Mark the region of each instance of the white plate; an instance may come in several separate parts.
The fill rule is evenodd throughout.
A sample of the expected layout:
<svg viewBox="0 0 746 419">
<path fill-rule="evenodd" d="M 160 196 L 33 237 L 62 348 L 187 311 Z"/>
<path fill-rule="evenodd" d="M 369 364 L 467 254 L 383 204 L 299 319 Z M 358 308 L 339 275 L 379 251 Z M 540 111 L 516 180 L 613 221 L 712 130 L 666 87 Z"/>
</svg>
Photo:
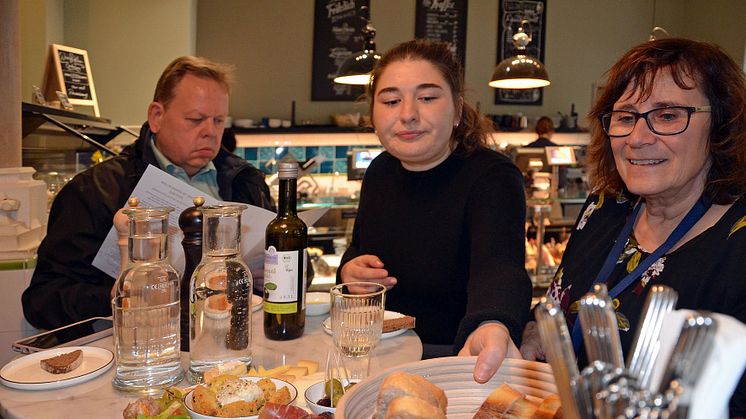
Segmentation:
<svg viewBox="0 0 746 419">
<path fill-rule="evenodd" d="M 385 339 L 393 337 L 398 336 L 404 333 L 410 329 L 400 329 L 389 332 L 382 333 L 381 338 Z M 384 315 L 384 320 L 394 319 L 404 317 L 405 315 L 398 312 L 385 310 Z M 327 317 L 322 323 L 324 331 L 328 334 L 332 335 L 331 322 L 331 318 Z"/>
<path fill-rule="evenodd" d="M 0 371 L 0 382 L 9 387 L 25 390 L 42 390 L 55 389 L 74 385 L 94 378 L 104 373 L 113 365 L 114 355 L 110 350 L 96 347 L 78 346 L 55 348 L 24 356 L 8 363 Z M 81 366 L 70 372 L 62 374 L 52 374 L 41 368 L 40 360 L 54 357 L 62 354 L 71 352 L 77 350 L 83 350 Z"/>
<path fill-rule="evenodd" d="M 200 414 L 193 410 L 193 396 L 194 392 L 193 390 L 186 394 L 184 399 L 184 403 L 192 419 L 216 419 L 219 417 Z M 290 405 L 297 398 L 298 392 L 297 388 L 292 385 L 292 384 L 280 379 L 270 378 L 277 388 L 278 390 L 282 387 L 288 387 L 291 398 Z M 242 380 L 246 380 L 256 382 L 265 377 L 241 377 Z M 258 414 L 254 416 L 249 416 L 237 417 L 233 419 L 254 419 L 258 418 Z"/>
<path fill-rule="evenodd" d="M 260 296 L 253 294 L 252 293 L 251 306 L 251 312 L 255 312 L 261 309 L 263 304 L 263 298 Z"/>
<path fill-rule="evenodd" d="M 492 379 L 487 384 L 477 384 L 473 378 L 473 373 L 476 357 L 445 357 L 403 364 L 380 372 L 354 386 L 343 396 L 336 410 L 335 418 L 340 419 L 349 418 L 359 419 L 371 417 L 374 411 L 377 394 L 384 378 L 393 372 L 404 371 L 422 376 L 443 390 L 448 398 L 447 418 L 472 418 L 489 394 L 502 383 L 507 383 L 517 390 L 527 395 L 528 399 L 536 402 L 557 391 L 549 364 L 513 359 L 506 359 Z"/>
</svg>

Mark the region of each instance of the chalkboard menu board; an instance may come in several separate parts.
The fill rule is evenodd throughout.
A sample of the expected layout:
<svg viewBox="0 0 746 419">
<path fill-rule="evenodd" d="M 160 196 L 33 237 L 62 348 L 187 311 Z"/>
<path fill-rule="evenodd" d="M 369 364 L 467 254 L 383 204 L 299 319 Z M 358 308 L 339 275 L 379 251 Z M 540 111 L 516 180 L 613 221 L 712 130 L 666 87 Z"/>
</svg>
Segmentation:
<svg viewBox="0 0 746 419">
<path fill-rule="evenodd" d="M 360 6 L 369 6 L 369 0 L 315 0 L 312 78 L 312 101 L 354 101 L 364 92 L 364 88 L 360 86 L 337 84 L 333 82 L 343 62 L 350 56 L 363 50 L 364 42 L 362 31 L 366 23 L 360 16 Z"/>
<path fill-rule="evenodd" d="M 547 0 L 500 0 L 498 14 L 498 40 L 497 63 L 508 57 L 515 55 L 515 49 L 512 38 L 520 26 L 522 20 L 527 20 L 529 24 L 523 29 L 531 35 L 532 40 L 527 47 L 526 54 L 537 58 L 544 64 L 546 14 Z M 530 105 L 541 106 L 543 101 L 543 92 L 541 88 L 535 89 L 496 89 L 495 98 L 495 104 L 524 105 Z"/>
<path fill-rule="evenodd" d="M 49 51 L 45 71 L 43 92 L 47 100 L 56 100 L 58 91 L 65 93 L 71 104 L 78 105 L 93 106 L 95 115 L 100 117 L 90 64 L 88 58 L 87 51 L 81 49 L 55 44 L 51 44 Z"/>
<path fill-rule="evenodd" d="M 67 95 L 71 99 L 91 100 L 91 93 L 87 69 L 84 55 L 72 51 L 64 50 L 58 50 L 57 53 L 60 64 L 63 80 Z"/>
<path fill-rule="evenodd" d="M 415 37 L 440 41 L 449 43 L 454 54 L 460 59 L 462 66 L 465 65 L 466 34 L 467 20 L 467 0 L 417 0 L 416 7 Z"/>
</svg>

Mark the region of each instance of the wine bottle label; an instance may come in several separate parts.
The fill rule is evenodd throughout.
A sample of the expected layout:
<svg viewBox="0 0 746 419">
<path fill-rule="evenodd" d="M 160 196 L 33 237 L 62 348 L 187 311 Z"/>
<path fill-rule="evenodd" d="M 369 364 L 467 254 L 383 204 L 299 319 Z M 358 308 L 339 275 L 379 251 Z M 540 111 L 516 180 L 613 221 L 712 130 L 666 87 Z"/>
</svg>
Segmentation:
<svg viewBox="0 0 746 419">
<path fill-rule="evenodd" d="M 305 252 L 301 250 L 287 251 L 277 251 L 274 246 L 270 246 L 265 252 L 264 275 L 264 312 L 276 314 L 288 314 L 297 312 L 302 307 L 306 307 L 303 298 L 303 289 L 298 291 L 299 277 L 303 278 L 302 284 L 305 288 L 306 276 L 306 265 L 307 261 Z"/>
</svg>

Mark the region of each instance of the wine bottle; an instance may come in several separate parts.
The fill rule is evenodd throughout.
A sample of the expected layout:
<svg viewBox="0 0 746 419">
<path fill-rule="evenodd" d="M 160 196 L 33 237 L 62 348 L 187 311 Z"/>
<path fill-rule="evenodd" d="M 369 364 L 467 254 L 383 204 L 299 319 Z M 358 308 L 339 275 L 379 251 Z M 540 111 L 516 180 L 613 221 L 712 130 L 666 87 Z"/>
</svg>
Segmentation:
<svg viewBox="0 0 746 419">
<path fill-rule="evenodd" d="M 305 295 L 307 275 L 307 225 L 297 216 L 296 199 L 298 168 L 297 163 L 279 163 L 279 195 L 278 216 L 267 225 L 265 240 L 264 277 L 264 331 L 266 338 L 274 340 L 290 340 L 302 336 L 305 324 Z"/>
</svg>

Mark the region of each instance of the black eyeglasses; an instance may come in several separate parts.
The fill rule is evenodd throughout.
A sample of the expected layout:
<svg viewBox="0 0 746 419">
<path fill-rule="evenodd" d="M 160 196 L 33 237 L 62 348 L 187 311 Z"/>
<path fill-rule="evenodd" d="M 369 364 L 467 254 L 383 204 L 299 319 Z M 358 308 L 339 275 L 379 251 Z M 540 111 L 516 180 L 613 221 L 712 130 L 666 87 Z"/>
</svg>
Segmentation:
<svg viewBox="0 0 746 419">
<path fill-rule="evenodd" d="M 688 127 L 692 114 L 698 112 L 711 112 L 711 106 L 692 107 L 678 106 L 671 106 L 669 107 L 655 108 L 643 113 L 628 111 L 617 110 L 604 113 L 599 118 L 604 130 L 609 137 L 624 137 L 630 135 L 634 129 L 638 119 L 643 118 L 646 122 L 649 129 L 654 133 L 660 135 L 675 135 L 685 131 Z"/>
</svg>

